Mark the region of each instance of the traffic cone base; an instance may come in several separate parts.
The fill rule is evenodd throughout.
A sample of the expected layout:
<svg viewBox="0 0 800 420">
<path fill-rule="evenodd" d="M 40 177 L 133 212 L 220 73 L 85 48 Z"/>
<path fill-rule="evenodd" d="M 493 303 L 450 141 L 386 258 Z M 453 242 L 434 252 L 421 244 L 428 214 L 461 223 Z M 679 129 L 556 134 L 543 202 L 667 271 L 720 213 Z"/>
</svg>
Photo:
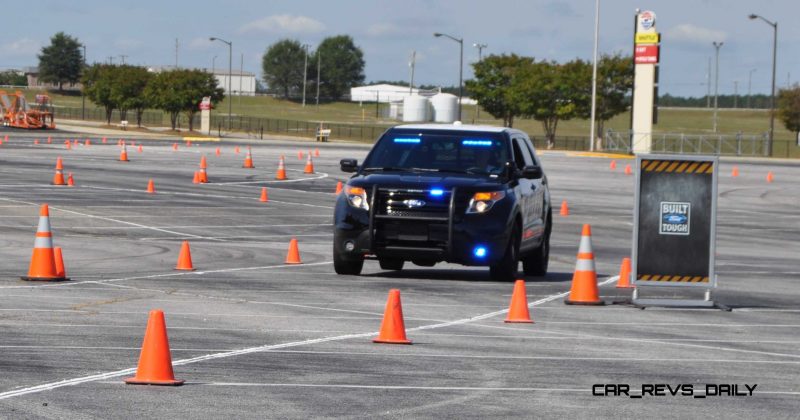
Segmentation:
<svg viewBox="0 0 800 420">
<path fill-rule="evenodd" d="M 413 341 L 407 340 L 402 311 L 400 295 L 400 291 L 396 289 L 391 289 L 389 293 L 379 334 L 377 338 L 373 339 L 373 343 L 398 344 L 412 344 Z"/>
<path fill-rule="evenodd" d="M 164 315 L 161 310 L 154 310 L 150 312 L 138 365 L 135 376 L 124 380 L 128 384 L 174 386 L 182 385 L 184 381 L 175 379 L 173 369 Z"/>
<path fill-rule="evenodd" d="M 530 317 L 524 280 L 516 280 L 509 307 L 508 317 L 503 321 L 506 323 L 533 323 Z"/>
<path fill-rule="evenodd" d="M 178 261 L 175 270 L 194 271 L 195 269 L 192 262 L 191 253 L 188 241 L 183 241 L 179 255 Z"/>
</svg>

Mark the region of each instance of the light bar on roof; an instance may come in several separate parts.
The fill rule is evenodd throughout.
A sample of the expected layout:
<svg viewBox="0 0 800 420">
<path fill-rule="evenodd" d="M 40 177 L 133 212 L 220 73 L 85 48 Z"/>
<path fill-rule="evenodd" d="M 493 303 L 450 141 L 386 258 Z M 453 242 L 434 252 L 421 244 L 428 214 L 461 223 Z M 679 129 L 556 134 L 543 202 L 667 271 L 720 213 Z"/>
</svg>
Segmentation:
<svg viewBox="0 0 800 420">
<path fill-rule="evenodd" d="M 466 140 L 462 140 L 462 145 L 465 146 L 489 147 L 493 145 L 493 141 L 491 140 L 475 139 L 464 139 Z"/>
<path fill-rule="evenodd" d="M 417 144 L 421 142 L 422 141 L 418 138 L 397 138 L 393 139 L 394 143 L 411 144 Z"/>
</svg>

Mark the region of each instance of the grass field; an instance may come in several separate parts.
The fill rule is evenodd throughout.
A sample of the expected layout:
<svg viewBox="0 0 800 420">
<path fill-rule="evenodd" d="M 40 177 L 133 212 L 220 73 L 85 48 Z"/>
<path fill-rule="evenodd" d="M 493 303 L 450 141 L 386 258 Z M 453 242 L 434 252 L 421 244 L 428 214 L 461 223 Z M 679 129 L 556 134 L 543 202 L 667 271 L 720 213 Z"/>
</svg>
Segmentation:
<svg viewBox="0 0 800 420">
<path fill-rule="evenodd" d="M 304 121 L 318 121 L 373 125 L 378 124 L 392 125 L 397 121 L 376 117 L 376 108 L 374 103 L 361 106 L 357 103 L 339 102 L 322 104 L 318 107 L 311 101 L 304 107 L 298 102 L 282 100 L 269 97 L 233 97 L 232 113 L 236 115 Z M 659 110 L 659 123 L 653 127 L 656 132 L 697 134 L 712 133 L 713 109 L 668 108 Z M 765 110 L 723 109 L 719 111 L 719 133 L 732 134 L 740 131 L 747 134 L 756 134 L 769 131 L 769 112 Z M 584 136 L 589 130 L 589 120 L 571 120 L 559 122 L 557 136 Z M 485 124 L 500 125 L 502 120 L 495 119 L 485 112 L 480 112 L 480 118 L 475 118 L 477 110 L 475 106 L 465 106 L 463 112 L 465 122 L 477 122 Z M 80 108 L 82 98 L 78 95 L 61 95 L 55 92 L 49 92 L 56 106 Z M 544 135 L 541 122 L 527 119 L 517 119 L 514 126 L 536 136 Z M 628 130 L 630 117 L 628 113 L 624 113 L 607 122 L 605 127 L 615 130 Z M 785 129 L 780 121 L 776 121 L 775 140 L 790 140 L 794 138 L 793 134 Z M 227 115 L 228 103 L 224 101 L 216 106 L 216 112 Z M 25 92 L 31 100 L 40 91 L 31 89 Z M 87 107 L 95 107 L 87 100 Z"/>
</svg>

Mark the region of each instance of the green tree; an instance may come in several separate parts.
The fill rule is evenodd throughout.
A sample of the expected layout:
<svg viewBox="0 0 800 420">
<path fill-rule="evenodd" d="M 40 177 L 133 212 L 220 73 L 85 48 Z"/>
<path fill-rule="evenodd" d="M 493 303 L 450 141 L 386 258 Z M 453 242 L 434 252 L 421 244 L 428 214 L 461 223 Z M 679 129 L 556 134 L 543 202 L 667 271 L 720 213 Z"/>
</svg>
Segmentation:
<svg viewBox="0 0 800 420">
<path fill-rule="evenodd" d="M 302 88 L 304 72 L 305 58 L 306 51 L 301 44 L 295 40 L 284 39 L 272 44 L 267 50 L 262 58 L 262 63 L 263 79 L 270 89 L 277 92 L 281 90 L 284 98 L 288 99 L 291 92 L 295 92 Z"/>
<path fill-rule="evenodd" d="M 116 83 L 116 66 L 103 64 L 94 64 L 86 69 L 81 80 L 83 87 L 83 92 L 89 100 L 99 106 L 103 107 L 105 111 L 107 124 L 111 124 L 111 117 L 114 109 L 118 108 L 119 105 L 113 92 L 114 87 Z"/>
<path fill-rule="evenodd" d="M 334 100 L 340 99 L 344 94 L 349 93 L 349 89 L 362 83 L 365 79 L 364 70 L 365 63 L 362 50 L 354 44 L 353 39 L 345 34 L 326 38 L 320 43 L 315 54 L 310 57 L 310 62 L 315 62 L 319 53 L 321 73 L 319 82 L 321 94 Z"/>
<path fill-rule="evenodd" d="M 137 126 L 141 127 L 141 121 L 144 110 L 150 107 L 148 99 L 144 92 L 147 85 L 154 75 L 145 68 L 137 66 L 123 65 L 114 69 L 114 83 L 111 89 L 111 93 L 113 100 L 119 107 L 121 120 L 127 119 L 127 111 L 132 109 L 135 113 Z"/>
<path fill-rule="evenodd" d="M 610 55 L 603 54 L 598 62 L 598 67 L 596 105 L 596 136 L 602 137 L 605 122 L 626 111 L 629 106 L 629 95 L 633 87 L 634 70 L 631 57 L 618 54 Z M 584 117 L 591 118 L 590 110 Z"/>
<path fill-rule="evenodd" d="M 181 112 L 185 112 L 189 120 L 189 131 L 193 130 L 193 117 L 199 110 L 199 105 L 204 96 L 210 96 L 213 104 L 219 101 L 225 96 L 222 88 L 218 87 L 216 77 L 210 73 L 199 70 L 180 69 L 182 70 L 165 71 L 154 76 L 145 89 L 145 96 L 152 106 L 167 112 L 170 116 L 171 126 L 174 131 L 177 126 L 177 118 Z"/>
<path fill-rule="evenodd" d="M 466 81 L 466 87 L 471 93 L 472 98 L 476 100 L 484 110 L 494 117 L 503 120 L 503 125 L 507 127 L 513 127 L 514 118 L 520 115 L 521 111 L 519 102 L 514 99 L 512 82 L 520 69 L 533 63 L 533 58 L 517 56 L 516 54 L 507 55 L 491 55 L 478 62 L 473 64 L 474 74 L 474 79 Z"/>
<path fill-rule="evenodd" d="M 8 70 L 6 71 L 0 72 L 0 85 L 21 86 L 27 86 L 27 77 L 23 74 L 17 72 L 13 70 Z"/>
<path fill-rule="evenodd" d="M 78 39 L 70 36 L 62 32 L 58 32 L 51 39 L 51 44 L 42 48 L 41 52 L 38 56 L 39 60 L 39 77 L 41 81 L 52 83 L 57 83 L 59 91 L 63 91 L 63 83 L 75 83 L 79 81 L 81 76 L 84 60 L 80 50 L 82 46 Z"/>
<path fill-rule="evenodd" d="M 800 131 L 800 85 L 796 84 L 790 88 L 780 90 L 778 94 L 777 103 L 777 115 L 783 123 L 786 129 L 792 132 L 797 136 Z"/>
</svg>

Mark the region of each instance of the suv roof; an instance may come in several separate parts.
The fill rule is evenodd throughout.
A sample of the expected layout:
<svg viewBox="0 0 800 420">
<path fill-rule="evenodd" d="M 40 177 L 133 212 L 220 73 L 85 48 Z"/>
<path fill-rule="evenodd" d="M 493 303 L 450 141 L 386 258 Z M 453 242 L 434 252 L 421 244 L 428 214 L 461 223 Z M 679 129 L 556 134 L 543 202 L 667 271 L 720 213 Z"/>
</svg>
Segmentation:
<svg viewBox="0 0 800 420">
<path fill-rule="evenodd" d="M 402 129 L 438 130 L 447 131 L 459 131 L 482 132 L 490 132 L 494 133 L 509 132 L 520 132 L 520 131 L 512 128 L 496 126 L 482 125 L 458 124 L 437 124 L 429 123 L 427 124 L 413 124 L 399 125 L 391 128 Z"/>
</svg>

